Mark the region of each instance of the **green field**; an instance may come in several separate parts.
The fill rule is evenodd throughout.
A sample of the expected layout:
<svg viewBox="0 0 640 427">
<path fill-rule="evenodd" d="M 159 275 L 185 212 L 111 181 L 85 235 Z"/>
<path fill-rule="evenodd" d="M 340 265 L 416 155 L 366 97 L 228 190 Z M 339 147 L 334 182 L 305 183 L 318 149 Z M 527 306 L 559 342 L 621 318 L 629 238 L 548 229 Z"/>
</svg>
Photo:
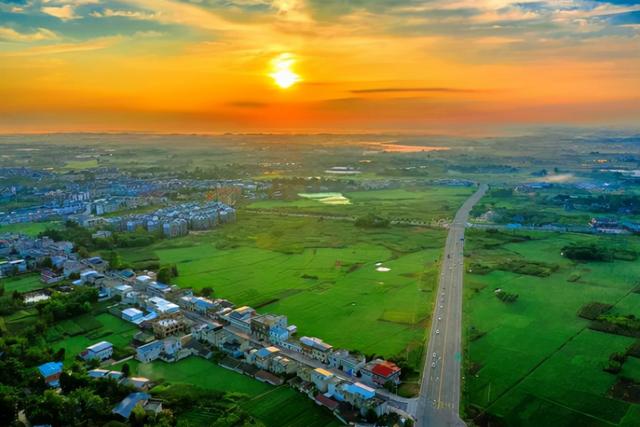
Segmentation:
<svg viewBox="0 0 640 427">
<path fill-rule="evenodd" d="M 159 361 L 147 364 L 142 364 L 135 360 L 127 361 L 132 373 L 149 378 L 163 385 L 172 384 L 184 384 L 197 386 L 209 390 L 214 390 L 247 395 L 249 399 L 241 406 L 248 412 L 268 427 L 289 426 L 297 426 L 302 425 L 314 427 L 335 426 L 341 425 L 328 411 L 321 408 L 305 396 L 286 386 L 274 387 L 238 373 L 223 368 L 211 361 L 196 357 L 191 357 L 172 364 Z M 214 422 L 206 412 L 192 410 L 180 418 L 197 425 L 204 425 Z M 121 369 L 122 364 L 116 364 L 111 369 Z"/>
<path fill-rule="evenodd" d="M 86 347 L 101 341 L 107 341 L 113 344 L 115 347 L 123 349 L 129 346 L 133 336 L 138 330 L 136 326 L 108 313 L 103 313 L 95 315 L 91 313 L 58 323 L 49 329 L 46 337 L 48 341 L 52 342 L 52 347 L 56 350 L 61 348 L 65 348 L 65 362 L 69 363 L 73 361 Z"/>
<path fill-rule="evenodd" d="M 640 315 L 640 295 L 634 292 L 640 272 L 640 263 L 633 261 L 575 263 L 561 256 L 562 248 L 570 243 L 602 242 L 638 250 L 640 242 L 637 238 L 626 238 L 623 244 L 613 238 L 565 234 L 532 234 L 530 240 L 521 240 L 522 235 L 471 231 L 467 238 L 467 266 L 517 260 L 527 262 L 537 262 L 557 269 L 546 278 L 495 269 L 485 274 L 467 273 L 465 277 L 466 378 L 463 391 L 468 415 L 484 412 L 502 419 L 507 425 L 530 426 L 627 426 L 638 425 L 639 406 L 611 398 L 609 392 L 618 376 L 603 371 L 612 353 L 626 351 L 637 339 L 599 332 L 588 329 L 589 321 L 577 316 L 578 309 L 592 301 L 614 304 L 613 313 Z M 629 357 L 620 374 L 640 381 L 640 363 Z M 516 302 L 506 303 L 497 298 L 494 292 L 497 288 L 520 295 Z"/>
<path fill-rule="evenodd" d="M 40 281 L 40 274 L 25 274 L 23 275 L 15 276 L 13 277 L 0 279 L 0 285 L 4 285 L 5 292 L 10 293 L 16 291 L 23 293 L 42 288 L 47 286 Z"/>
<path fill-rule="evenodd" d="M 5 225 L 0 225 L 0 234 L 7 232 L 22 233 L 31 236 L 36 236 L 40 233 L 44 231 L 48 228 L 53 228 L 59 225 L 61 223 L 54 221 L 45 221 L 47 222 L 28 223 L 24 223 Z"/>
<path fill-rule="evenodd" d="M 264 210 L 272 210 L 282 212 L 307 213 L 311 214 L 349 216 L 358 217 L 370 213 L 390 219 L 410 219 L 427 222 L 451 218 L 457 209 L 473 192 L 472 188 L 442 187 L 422 187 L 415 189 L 399 189 L 347 192 L 342 195 L 349 200 L 350 204 L 330 204 L 324 203 L 320 200 L 303 197 L 292 201 L 267 200 L 254 202 L 248 208 Z"/>
<path fill-rule="evenodd" d="M 286 314 L 290 322 L 297 325 L 301 334 L 319 336 L 335 346 L 393 357 L 406 357 L 417 367 L 430 316 L 431 303 L 445 234 L 445 230 L 408 227 L 393 227 L 386 229 L 362 230 L 348 222 L 260 215 L 244 215 L 236 222 L 217 231 L 159 243 L 149 248 L 122 251 L 123 258 L 132 263 L 159 259 L 161 263 L 177 263 L 180 276 L 175 280 L 179 285 L 196 289 L 212 286 L 217 296 L 229 299 L 238 305 L 249 304 L 262 311 Z M 391 271 L 381 272 L 376 270 L 379 261 Z"/>
</svg>

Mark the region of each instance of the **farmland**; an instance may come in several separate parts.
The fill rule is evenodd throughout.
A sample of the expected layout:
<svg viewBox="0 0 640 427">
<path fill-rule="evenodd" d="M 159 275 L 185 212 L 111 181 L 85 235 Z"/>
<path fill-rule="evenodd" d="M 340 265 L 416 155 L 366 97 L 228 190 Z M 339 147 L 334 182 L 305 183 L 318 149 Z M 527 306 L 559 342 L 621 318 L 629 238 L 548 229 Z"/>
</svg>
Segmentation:
<svg viewBox="0 0 640 427">
<path fill-rule="evenodd" d="M 49 341 L 55 350 L 65 348 L 65 362 L 70 363 L 88 346 L 104 340 L 110 342 L 119 350 L 124 350 L 130 345 L 133 335 L 138 331 L 134 325 L 105 312 L 99 314 L 94 312 L 59 322 L 48 330 L 45 338 Z"/>
<path fill-rule="evenodd" d="M 320 199 L 309 199 L 307 194 L 297 200 L 287 201 L 270 200 L 253 202 L 248 208 L 286 212 L 357 217 L 369 212 L 390 219 L 409 219 L 428 222 L 451 218 L 452 214 L 472 192 L 472 188 L 444 187 L 439 187 L 417 188 L 347 192 L 343 196 L 350 203 L 325 203 Z"/>
<path fill-rule="evenodd" d="M 141 364 L 134 360 L 127 362 L 133 373 L 149 378 L 164 386 L 172 384 L 185 384 L 199 387 L 203 389 L 239 393 L 247 397 L 242 407 L 268 427 L 306 425 L 315 427 L 332 426 L 340 425 L 329 412 L 317 406 L 306 397 L 286 386 L 274 387 L 221 367 L 211 361 L 193 357 L 170 364 L 158 361 L 150 364 Z M 180 418 L 196 425 L 202 425 L 209 422 L 214 422 L 205 411 L 193 410 Z M 117 364 L 113 369 L 120 369 L 122 364 Z"/>
<path fill-rule="evenodd" d="M 179 285 L 196 289 L 212 286 L 217 296 L 229 299 L 239 305 L 248 304 L 262 311 L 286 314 L 299 327 L 302 334 L 319 336 L 336 346 L 392 357 L 402 357 L 418 368 L 422 342 L 425 338 L 425 326 L 429 324 L 433 285 L 435 285 L 445 230 L 411 227 L 394 227 L 379 229 L 359 229 L 349 222 L 241 213 L 237 222 L 208 233 L 194 234 L 184 238 L 160 242 L 150 247 L 122 250 L 124 261 L 139 266 L 148 262 L 177 263 L 179 275 L 174 281 Z M 376 263 L 382 263 L 389 271 L 377 271 Z"/>
<path fill-rule="evenodd" d="M 40 275 L 36 274 L 24 274 L 22 275 L 0 279 L 0 284 L 4 286 L 4 289 L 6 293 L 17 291 L 22 293 L 37 289 L 42 288 L 46 286 L 40 281 Z"/>
<path fill-rule="evenodd" d="M 612 387 L 623 376 L 640 381 L 639 361 L 629 356 L 618 374 L 603 371 L 613 353 L 624 353 L 636 342 L 636 338 L 597 331 L 590 328 L 591 322 L 577 315 L 581 307 L 594 301 L 613 305 L 611 313 L 621 315 L 639 315 L 639 294 L 635 293 L 640 267 L 637 262 L 617 260 L 606 262 L 574 262 L 561 255 L 563 248 L 572 245 L 588 245 L 596 242 L 616 248 L 639 250 L 640 240 L 630 237 L 624 239 L 565 234 L 513 234 L 473 231 L 468 233 L 466 253 L 468 258 L 465 282 L 466 379 L 463 391 L 468 416 L 482 414 L 501 419 L 508 425 L 536 426 L 543 425 L 566 426 L 580 425 L 601 426 L 631 426 L 637 420 L 640 406 L 611 396 Z M 496 260 L 511 261 L 510 265 L 528 265 L 529 269 L 517 271 L 497 267 Z M 518 296 L 514 302 L 502 302 L 494 291 L 498 289 Z M 478 265 L 486 267 L 476 271 Z M 543 270 L 540 265 L 552 268 Z"/>
</svg>

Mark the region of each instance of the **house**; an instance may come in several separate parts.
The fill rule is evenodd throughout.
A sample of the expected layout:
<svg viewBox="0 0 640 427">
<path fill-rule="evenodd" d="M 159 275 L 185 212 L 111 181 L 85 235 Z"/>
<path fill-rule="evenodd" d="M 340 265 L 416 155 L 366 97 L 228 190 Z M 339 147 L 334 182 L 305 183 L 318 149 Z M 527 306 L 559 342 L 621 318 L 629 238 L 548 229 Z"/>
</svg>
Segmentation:
<svg viewBox="0 0 640 427">
<path fill-rule="evenodd" d="M 146 393 L 140 392 L 136 392 L 130 394 L 121 401 L 112 411 L 112 413 L 117 414 L 121 416 L 126 419 L 130 418 L 131 413 L 135 407 L 139 404 L 143 406 L 150 399 L 150 395 Z"/>
<path fill-rule="evenodd" d="M 127 308 L 121 312 L 121 315 L 122 319 L 130 322 L 135 323 L 142 321 L 143 317 L 143 313 L 141 310 L 134 308 Z"/>
<path fill-rule="evenodd" d="M 47 284 L 51 284 L 56 283 L 61 281 L 65 279 L 64 275 L 57 273 L 54 271 L 50 269 L 44 269 L 41 271 L 41 275 L 40 279 L 42 283 Z"/>
<path fill-rule="evenodd" d="M 269 341 L 275 344 L 279 344 L 289 339 L 290 334 L 288 329 L 280 326 L 274 326 L 269 329 Z"/>
<path fill-rule="evenodd" d="M 255 379 L 259 381 L 268 383 L 275 386 L 278 386 L 283 384 L 283 379 L 273 374 L 263 370 L 258 370 L 255 375 Z"/>
<path fill-rule="evenodd" d="M 363 355 L 352 355 L 346 350 L 338 350 L 331 353 L 328 357 L 328 363 L 329 367 L 339 369 L 351 376 L 355 376 L 367 361 Z"/>
<path fill-rule="evenodd" d="M 192 334 L 195 339 L 206 342 L 216 347 L 219 347 L 223 341 L 226 335 L 222 325 L 216 322 L 209 322 L 211 323 L 202 324 L 197 326 L 192 329 Z"/>
<path fill-rule="evenodd" d="M 205 315 L 210 311 L 217 307 L 215 302 L 203 297 L 191 296 L 183 296 L 180 301 L 186 309 Z"/>
<path fill-rule="evenodd" d="M 146 390 L 150 389 L 152 384 L 151 380 L 145 377 L 128 377 L 124 382 L 125 384 L 130 385 L 139 390 Z"/>
<path fill-rule="evenodd" d="M 298 365 L 297 362 L 283 356 L 276 355 L 272 358 L 271 365 L 271 371 L 276 374 L 293 374 L 297 372 Z"/>
<path fill-rule="evenodd" d="M 135 358 L 143 363 L 148 363 L 159 358 L 160 354 L 163 350 L 164 346 L 163 342 L 157 340 L 147 344 L 141 346 L 136 349 L 136 354 Z"/>
<path fill-rule="evenodd" d="M 311 358 L 319 361 L 323 363 L 327 363 L 328 359 L 333 347 L 322 340 L 318 338 L 312 337 L 301 337 L 300 342 L 302 345 L 302 353 Z"/>
<path fill-rule="evenodd" d="M 330 379 L 334 377 L 332 373 L 324 369 L 320 368 L 315 368 L 311 373 L 311 381 L 316 387 L 320 392 L 324 393 L 328 391 L 328 386 Z"/>
<path fill-rule="evenodd" d="M 167 318 L 155 321 L 152 326 L 156 338 L 163 338 L 174 335 L 177 335 L 184 332 L 186 333 L 189 329 L 189 325 L 184 318 L 179 319 L 175 318 Z"/>
<path fill-rule="evenodd" d="M 383 386 L 388 382 L 395 384 L 399 384 L 400 382 L 401 369 L 394 363 L 386 360 L 377 359 L 370 362 L 360 369 L 362 383 L 372 386 Z"/>
<path fill-rule="evenodd" d="M 125 284 L 121 284 L 114 286 L 112 289 L 112 294 L 114 295 L 118 295 L 122 298 L 129 292 L 133 290 L 132 286 Z"/>
<path fill-rule="evenodd" d="M 256 315 L 256 311 L 252 308 L 247 306 L 243 306 L 236 309 L 232 310 L 227 314 L 222 317 L 231 325 L 235 327 L 248 334 L 252 333 L 251 332 L 251 319 Z"/>
<path fill-rule="evenodd" d="M 106 341 L 102 341 L 86 348 L 80 355 L 81 358 L 86 361 L 95 359 L 101 361 L 109 359 L 113 353 L 113 345 Z"/>
<path fill-rule="evenodd" d="M 60 376 L 62 372 L 63 366 L 63 362 L 49 362 L 39 366 L 38 369 L 40 373 L 43 378 L 45 383 L 51 387 L 59 388 L 59 382 Z"/>
<path fill-rule="evenodd" d="M 277 347 L 270 346 L 272 347 L 265 347 L 259 350 L 254 353 L 255 357 L 254 363 L 261 369 L 270 370 L 271 366 L 271 362 L 270 359 L 280 352 Z"/>
<path fill-rule="evenodd" d="M 159 297 L 152 297 L 147 300 L 147 308 L 156 312 L 161 315 L 166 314 L 171 314 L 179 312 L 180 310 L 179 306 L 176 304 Z"/>
<path fill-rule="evenodd" d="M 113 379 L 117 381 L 121 380 L 124 376 L 123 372 L 119 371 L 112 371 L 104 369 L 94 369 L 87 372 L 88 376 L 92 378 L 109 378 Z"/>
<path fill-rule="evenodd" d="M 314 401 L 319 405 L 327 407 L 332 412 L 336 410 L 339 406 L 339 402 L 325 395 L 319 393 L 315 396 Z"/>
<path fill-rule="evenodd" d="M 74 260 L 68 260 L 64 262 L 63 267 L 63 272 L 64 276 L 68 278 L 70 276 L 73 274 L 79 274 L 84 268 L 85 270 L 85 265 L 78 261 Z"/>
<path fill-rule="evenodd" d="M 279 316 L 271 314 L 266 314 L 260 315 L 251 318 L 250 323 L 251 335 L 257 339 L 263 341 L 268 341 L 271 337 L 270 331 L 275 328 L 286 329 L 288 322 L 286 316 Z"/>
<path fill-rule="evenodd" d="M 93 257 L 82 260 L 82 262 L 90 268 L 101 273 L 103 273 L 108 270 L 109 263 L 98 256 L 94 257 Z"/>
</svg>

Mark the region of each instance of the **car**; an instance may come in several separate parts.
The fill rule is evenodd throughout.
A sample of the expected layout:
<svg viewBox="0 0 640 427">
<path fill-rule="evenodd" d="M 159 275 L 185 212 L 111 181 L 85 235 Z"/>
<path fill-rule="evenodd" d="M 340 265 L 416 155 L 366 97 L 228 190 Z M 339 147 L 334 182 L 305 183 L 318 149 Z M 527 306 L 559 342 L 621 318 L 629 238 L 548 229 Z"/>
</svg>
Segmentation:
<svg viewBox="0 0 640 427">
<path fill-rule="evenodd" d="M 445 307 L 442 305 L 440 305 L 439 308 L 442 309 Z"/>
<path fill-rule="evenodd" d="M 439 321 L 443 319 L 441 317 L 440 315 L 437 319 L 438 319 Z"/>
<path fill-rule="evenodd" d="M 433 356 L 434 360 L 437 356 L 437 354 L 435 351 L 432 356 Z"/>
<path fill-rule="evenodd" d="M 436 331 L 436 334 L 439 334 L 440 332 L 438 328 Z"/>
<path fill-rule="evenodd" d="M 436 367 L 436 363 L 434 361 L 431 366 L 433 367 L 431 368 L 435 368 Z"/>
</svg>

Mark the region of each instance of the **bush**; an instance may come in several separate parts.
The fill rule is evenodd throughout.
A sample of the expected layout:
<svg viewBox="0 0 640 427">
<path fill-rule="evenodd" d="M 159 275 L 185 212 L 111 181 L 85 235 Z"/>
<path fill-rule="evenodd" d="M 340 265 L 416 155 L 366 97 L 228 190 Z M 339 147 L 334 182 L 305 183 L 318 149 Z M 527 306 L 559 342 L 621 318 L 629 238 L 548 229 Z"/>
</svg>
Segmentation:
<svg viewBox="0 0 640 427">
<path fill-rule="evenodd" d="M 580 308 L 578 312 L 578 316 L 590 320 L 594 320 L 608 311 L 614 306 L 614 305 L 597 302 L 589 302 Z"/>
</svg>

